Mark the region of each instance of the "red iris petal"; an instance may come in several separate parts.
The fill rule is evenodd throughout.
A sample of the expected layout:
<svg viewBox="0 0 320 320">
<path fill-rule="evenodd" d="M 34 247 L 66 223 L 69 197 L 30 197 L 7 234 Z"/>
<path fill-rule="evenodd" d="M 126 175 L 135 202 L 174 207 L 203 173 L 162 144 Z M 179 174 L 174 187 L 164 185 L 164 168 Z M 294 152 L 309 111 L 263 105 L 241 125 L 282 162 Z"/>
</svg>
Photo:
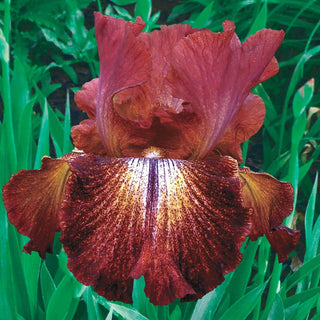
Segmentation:
<svg viewBox="0 0 320 320">
<path fill-rule="evenodd" d="M 293 189 L 290 183 L 284 183 L 279 181 L 266 173 L 256 173 L 252 172 L 248 169 L 242 169 L 240 175 L 245 183 L 243 187 L 243 195 L 246 206 L 251 207 L 253 211 L 252 219 L 253 223 L 252 230 L 249 237 L 253 240 L 265 234 L 274 250 L 278 253 L 280 262 L 284 261 L 288 258 L 288 254 L 293 250 L 299 239 L 300 235 L 300 231 L 292 230 L 282 225 L 283 219 L 290 215 L 293 208 Z"/>
<path fill-rule="evenodd" d="M 98 132 L 97 124 L 95 119 L 90 119 L 82 121 L 79 125 L 72 127 L 71 132 L 72 139 L 74 144 L 76 148 L 85 152 L 86 153 L 92 153 L 97 155 L 106 156 L 106 151 Z"/>
<path fill-rule="evenodd" d="M 258 96 L 250 93 L 246 99 L 238 112 L 229 124 L 227 128 L 218 142 L 214 149 L 214 152 L 217 153 L 217 152 L 221 155 L 227 155 L 237 159 L 240 164 L 243 161 L 241 147 L 239 145 L 247 140 L 259 130 L 263 123 L 265 115 L 265 107 L 262 99 Z"/>
<path fill-rule="evenodd" d="M 193 110 L 202 120 L 198 135 L 203 141 L 195 150 L 192 158 L 204 158 L 216 145 L 231 121 L 235 118 L 253 86 L 270 76 L 274 72 L 275 62 L 272 57 L 285 36 L 283 31 L 263 30 L 248 38 L 242 45 L 234 33 L 233 25 L 227 22 L 225 33 L 214 33 L 208 30 L 194 33 L 183 39 L 173 48 L 172 54 L 169 58 L 170 68 L 167 77 L 168 85 L 174 88 L 176 96 L 190 103 Z M 188 144 L 194 144 L 191 136 Z"/>
<path fill-rule="evenodd" d="M 115 156 L 121 156 L 118 145 L 115 143 L 120 133 L 116 130 L 115 125 L 119 116 L 115 111 L 113 107 L 113 96 L 118 92 L 124 89 L 140 85 L 147 81 L 150 77 L 151 69 L 151 59 L 150 54 L 146 49 L 144 43 L 136 37 L 137 33 L 137 29 L 132 27 L 132 23 L 126 22 L 122 20 L 96 13 L 95 16 L 95 28 L 100 60 L 100 74 L 97 101 L 97 126 L 104 145 L 106 149 L 106 153 Z"/>
<path fill-rule="evenodd" d="M 71 163 L 72 174 L 68 182 L 61 220 L 62 242 L 68 256 L 68 267 L 80 281 L 87 285 L 93 285 L 98 293 L 111 300 L 131 301 L 132 278 L 138 278 L 143 275 L 146 281 L 146 293 L 154 304 L 167 304 L 179 298 L 197 299 L 214 288 L 223 281 L 224 274 L 233 270 L 241 260 L 240 246 L 250 231 L 250 211 L 243 206 L 240 181 L 236 161 L 228 157 L 202 162 L 189 162 L 181 160 L 140 158 L 106 159 L 93 156 L 86 156 L 77 159 Z"/>
<path fill-rule="evenodd" d="M 96 117 L 96 109 L 97 97 L 97 93 L 99 78 L 95 78 L 89 82 L 85 83 L 80 90 L 75 93 L 75 98 L 74 98 L 76 103 L 79 108 L 87 113 L 90 119 L 95 119 Z"/>
<path fill-rule="evenodd" d="M 55 232 L 59 230 L 59 213 L 61 203 L 64 197 L 65 185 L 70 173 L 68 164 L 63 159 L 51 159 L 45 156 L 42 160 L 42 164 L 40 170 L 22 170 L 12 176 L 10 181 L 3 187 L 3 200 L 11 223 L 16 226 L 17 230 L 31 239 L 24 247 L 24 251 L 29 253 L 33 250 L 39 252 L 40 257 L 45 258 L 46 252 L 52 252 L 52 246 Z"/>
</svg>

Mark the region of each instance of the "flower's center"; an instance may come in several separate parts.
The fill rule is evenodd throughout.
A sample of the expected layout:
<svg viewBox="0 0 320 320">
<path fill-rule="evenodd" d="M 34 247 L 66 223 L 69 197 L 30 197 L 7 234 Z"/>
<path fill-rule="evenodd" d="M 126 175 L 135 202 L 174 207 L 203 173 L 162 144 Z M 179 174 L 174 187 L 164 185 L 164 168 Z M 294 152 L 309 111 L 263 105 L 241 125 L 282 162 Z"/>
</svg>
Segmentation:
<svg viewBox="0 0 320 320">
<path fill-rule="evenodd" d="M 165 155 L 164 154 L 163 150 L 159 148 L 151 146 L 152 147 L 146 148 L 148 149 L 143 150 L 142 155 L 144 158 L 156 158 L 156 159 L 160 158 L 164 158 Z"/>
</svg>

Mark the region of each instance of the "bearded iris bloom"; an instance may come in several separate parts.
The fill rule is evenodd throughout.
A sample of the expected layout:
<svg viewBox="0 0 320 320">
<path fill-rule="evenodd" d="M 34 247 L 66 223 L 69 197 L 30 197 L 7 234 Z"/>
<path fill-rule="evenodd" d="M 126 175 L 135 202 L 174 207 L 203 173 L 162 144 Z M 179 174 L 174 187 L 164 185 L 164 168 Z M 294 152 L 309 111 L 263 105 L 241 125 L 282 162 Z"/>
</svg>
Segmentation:
<svg viewBox="0 0 320 320">
<path fill-rule="evenodd" d="M 133 280 L 144 276 L 146 284 L 145 291 L 152 303 L 161 305 L 171 303 L 178 297 L 186 301 L 198 299 L 221 283 L 225 274 L 234 270 L 241 260 L 240 248 L 247 236 L 254 240 L 265 234 L 282 263 L 298 241 L 300 233 L 284 226 L 281 221 L 292 212 L 293 192 L 291 184 L 281 182 L 266 173 L 256 173 L 238 166 L 242 161 L 240 144 L 257 132 L 262 125 L 266 109 L 261 98 L 249 92 L 253 87 L 276 74 L 279 67 L 274 55 L 284 36 L 284 32 L 264 29 L 241 43 L 235 33 L 234 23 L 224 21 L 224 33 L 193 29 L 187 25 L 164 26 L 158 31 L 143 33 L 144 22 L 139 18 L 133 23 L 96 13 L 96 33 L 101 67 L 100 77 L 85 84 L 75 97 L 78 107 L 87 113 L 89 118 L 72 128 L 72 139 L 77 150 L 56 160 L 44 156 L 40 170 L 20 170 L 3 188 L 3 197 L 9 219 L 21 233 L 31 238 L 24 248 L 25 252 L 37 251 L 43 259 L 51 251 L 55 232 L 61 232 L 61 241 L 68 258 L 68 267 L 79 281 L 86 285 L 92 285 L 98 293 L 109 299 L 131 303 Z"/>
</svg>

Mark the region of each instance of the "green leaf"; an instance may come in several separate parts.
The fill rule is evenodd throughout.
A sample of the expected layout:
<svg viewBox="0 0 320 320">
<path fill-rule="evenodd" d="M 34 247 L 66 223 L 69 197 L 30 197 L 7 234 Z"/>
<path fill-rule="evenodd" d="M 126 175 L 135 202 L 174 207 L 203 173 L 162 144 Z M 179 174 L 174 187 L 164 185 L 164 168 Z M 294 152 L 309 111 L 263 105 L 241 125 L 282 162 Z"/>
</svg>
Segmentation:
<svg viewBox="0 0 320 320">
<path fill-rule="evenodd" d="M 207 27 L 213 14 L 212 10 L 214 2 L 213 0 L 198 16 L 192 24 L 192 27 L 201 29 Z"/>
<path fill-rule="evenodd" d="M 307 277 L 314 271 L 318 269 L 320 269 L 320 255 L 319 255 L 314 258 L 300 267 L 297 271 L 287 277 L 287 285 L 285 289 L 286 293 L 287 292 L 292 288 L 300 281 Z"/>
<path fill-rule="evenodd" d="M 118 14 L 124 18 L 126 20 L 132 20 L 133 18 L 129 12 L 127 12 L 129 11 L 125 9 L 118 6 L 114 6 L 114 8 Z"/>
<path fill-rule="evenodd" d="M 18 165 L 18 169 L 33 169 L 32 154 L 32 145 L 33 141 L 32 132 L 32 116 L 35 99 L 32 99 L 24 108 L 20 116 L 18 128 L 17 145 L 17 149 L 19 150 Z"/>
<path fill-rule="evenodd" d="M 152 5 L 152 1 L 150 0 L 138 0 L 136 1 L 135 12 L 135 17 L 139 16 L 141 17 L 143 21 L 147 22 L 149 20 L 151 13 Z"/>
<path fill-rule="evenodd" d="M 41 165 L 41 160 L 44 155 L 49 155 L 49 122 L 48 107 L 46 101 L 44 107 L 44 112 L 42 118 L 40 133 L 39 138 L 36 154 L 34 168 L 39 169 Z"/>
<path fill-rule="evenodd" d="M 24 264 L 23 266 L 22 248 L 19 240 L 23 237 L 16 231 L 13 225 L 9 224 L 8 227 L 8 242 L 10 246 L 10 267 L 13 268 L 11 272 L 12 280 L 13 294 L 15 306 L 16 311 L 27 319 L 32 318 L 31 313 L 30 307 L 30 303 L 27 286 L 27 280 L 25 277 Z"/>
<path fill-rule="evenodd" d="M 0 304 L 1 316 L 5 319 L 14 319 L 14 316 L 13 316 L 16 305 L 13 297 L 13 293 L 12 286 L 13 286 L 10 262 L 10 257 L 8 237 L 8 221 L 6 215 L 6 211 L 1 200 L 0 201 L 0 256 L 1 256 L 0 261 Z"/>
<path fill-rule="evenodd" d="M 9 45 L 5 38 L 5 37 L 1 28 L 0 29 L 0 59 L 7 63 L 9 62 Z"/>
<path fill-rule="evenodd" d="M 297 118 L 301 117 L 301 116 L 310 102 L 313 96 L 314 86 L 314 79 L 311 79 L 302 87 L 297 91 L 294 97 L 293 104 L 293 109 L 294 117 Z"/>
<path fill-rule="evenodd" d="M 233 303 L 243 296 L 245 294 L 250 277 L 255 256 L 258 246 L 259 242 L 255 241 L 249 243 L 245 250 L 243 254 L 243 258 L 241 262 L 236 269 L 233 274 L 229 285 L 227 291 L 230 295 L 230 302 Z"/>
<path fill-rule="evenodd" d="M 29 100 L 29 89 L 28 82 L 24 66 L 17 57 L 14 61 L 14 66 L 13 73 L 11 81 L 11 101 L 12 105 L 13 123 L 14 127 L 18 129 L 18 124 L 21 115 Z"/>
<path fill-rule="evenodd" d="M 319 295 L 317 295 L 313 297 L 301 304 L 299 304 L 299 306 L 294 313 L 291 314 L 291 318 L 286 316 L 286 319 L 291 320 L 303 320 L 308 319 L 308 316 L 311 311 L 311 310 L 316 304 Z"/>
<path fill-rule="evenodd" d="M 181 307 L 180 309 L 179 305 L 176 305 L 174 309 L 171 313 L 169 317 L 170 320 L 180 320 L 182 316 Z"/>
<path fill-rule="evenodd" d="M 150 318 L 157 318 L 157 310 L 155 306 L 151 303 L 149 298 L 147 298 L 144 291 L 145 285 L 144 277 L 140 277 L 140 278 L 136 280 L 136 278 L 134 281 L 132 297 L 133 301 L 133 306 L 137 311 L 138 309 L 141 314 L 148 316 Z"/>
<path fill-rule="evenodd" d="M 297 294 L 291 296 L 287 298 L 284 302 L 284 304 L 286 308 L 293 305 L 298 303 L 302 303 L 316 296 L 319 296 L 320 292 L 320 287 L 316 287 L 318 288 L 309 289 Z"/>
<path fill-rule="evenodd" d="M 145 317 L 136 310 L 132 308 L 127 307 L 123 305 L 109 302 L 102 297 L 97 295 L 96 294 L 96 298 L 99 304 L 103 305 L 105 307 L 110 310 L 111 308 L 118 314 L 126 319 L 131 320 L 147 320 L 149 319 Z"/>
<path fill-rule="evenodd" d="M 51 42 L 60 49 L 64 52 L 68 51 L 67 50 L 67 48 L 66 44 L 65 44 L 58 39 L 57 34 L 53 31 L 49 29 L 43 28 L 42 27 L 42 32 L 45 37 L 47 41 Z"/>
<path fill-rule="evenodd" d="M 113 308 L 111 308 L 105 320 L 112 320 L 113 316 L 112 318 L 113 314 Z"/>
<path fill-rule="evenodd" d="M 308 262 L 314 257 L 316 256 L 319 243 L 320 231 L 320 223 L 315 226 L 315 230 L 313 230 L 314 218 L 316 200 L 318 187 L 318 173 L 316 175 L 313 187 L 308 203 L 306 210 L 305 219 L 305 226 L 306 248 L 306 252 L 304 262 Z M 319 216 L 318 218 L 319 222 L 320 220 Z"/>
<path fill-rule="evenodd" d="M 268 316 L 268 320 L 285 320 L 285 311 L 283 302 L 279 294 L 277 294 L 275 298 L 274 302 Z"/>
<path fill-rule="evenodd" d="M 56 289 L 56 287 L 54 282 L 52 278 L 50 273 L 47 268 L 46 263 L 42 263 L 42 266 L 40 274 L 40 279 L 41 291 L 44 304 L 45 308 L 47 309 L 50 300 L 52 296 Z"/>
<path fill-rule="evenodd" d="M 68 273 L 59 284 L 53 295 L 52 295 L 47 308 L 46 320 L 55 320 L 57 319 L 62 320 L 66 319 L 66 317 L 73 304 L 79 301 L 79 290 L 84 286 L 78 282 L 72 277 Z"/>
<path fill-rule="evenodd" d="M 114 3 L 120 6 L 123 6 L 131 4 L 136 3 L 137 0 L 110 0 Z"/>
<path fill-rule="evenodd" d="M 254 34 L 258 31 L 265 28 L 266 27 L 267 17 L 267 1 L 265 1 L 259 13 L 255 18 L 254 22 L 252 23 L 249 31 L 247 37 Z"/>
<path fill-rule="evenodd" d="M 63 133 L 64 131 L 63 148 L 63 154 L 65 154 L 72 151 L 73 147 L 71 142 L 70 139 L 71 128 L 70 109 L 70 102 L 69 91 L 67 91 L 66 106 L 64 120 L 64 126 Z"/>
<path fill-rule="evenodd" d="M 229 274 L 225 276 L 225 279 L 223 283 L 215 289 L 204 296 L 204 297 L 197 301 L 191 317 L 190 320 L 196 320 L 200 319 L 204 320 L 209 319 L 207 320 L 212 319 L 216 312 L 224 296 L 226 289 L 227 288 L 229 284 L 231 279 L 231 275 Z"/>
<path fill-rule="evenodd" d="M 259 300 L 267 284 L 267 282 L 265 282 L 265 283 L 257 287 L 249 292 L 238 300 L 227 309 L 219 319 L 220 320 L 231 320 L 229 319 L 238 320 L 242 320 L 247 318 L 254 308 Z"/>
<path fill-rule="evenodd" d="M 88 316 L 88 320 L 101 320 L 103 319 L 101 315 L 99 310 L 99 306 L 96 299 L 93 294 L 92 288 L 88 286 L 84 292 L 83 297 L 87 305 Z M 109 314 L 111 313 L 111 317 L 113 312 L 110 311 Z"/>
</svg>

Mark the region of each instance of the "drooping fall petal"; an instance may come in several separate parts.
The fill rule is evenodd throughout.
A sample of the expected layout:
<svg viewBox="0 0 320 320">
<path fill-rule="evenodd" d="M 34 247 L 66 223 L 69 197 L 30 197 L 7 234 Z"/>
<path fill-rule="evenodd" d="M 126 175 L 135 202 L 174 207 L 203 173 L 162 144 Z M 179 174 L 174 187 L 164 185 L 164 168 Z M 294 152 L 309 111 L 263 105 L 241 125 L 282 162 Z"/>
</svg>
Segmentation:
<svg viewBox="0 0 320 320">
<path fill-rule="evenodd" d="M 3 198 L 4 204 L 7 210 L 9 220 L 17 229 L 22 234 L 28 236 L 31 240 L 25 245 L 24 250 L 27 253 L 38 250 L 40 257 L 45 258 L 47 252 L 52 252 L 52 246 L 55 232 L 59 231 L 59 214 L 61 203 L 65 194 L 65 185 L 70 173 L 68 164 L 63 159 L 52 159 L 45 156 L 42 160 L 42 164 L 40 170 L 22 170 L 12 176 L 10 180 L 3 188 Z"/>
<path fill-rule="evenodd" d="M 266 79 L 276 70 L 273 55 L 285 36 L 283 31 L 261 30 L 241 44 L 234 32 L 233 23 L 224 23 L 225 32 L 215 33 L 208 31 L 196 32 L 183 39 L 173 48 L 172 53 L 169 57 L 170 67 L 167 77 L 168 85 L 174 87 L 176 96 L 189 103 L 193 111 L 204 121 L 199 129 L 199 134 L 204 142 L 197 146 L 191 158 L 197 159 L 205 157 L 213 150 L 229 124 L 239 111 L 253 86 Z M 192 139 L 188 143 L 192 143 Z"/>
<path fill-rule="evenodd" d="M 266 173 L 255 173 L 246 168 L 240 171 L 240 175 L 244 182 L 243 193 L 245 204 L 253 209 L 252 220 L 253 224 L 250 236 L 251 240 L 256 240 L 256 238 L 265 234 L 272 247 L 278 254 L 280 262 L 284 262 L 299 240 L 300 235 L 300 231 L 290 229 L 282 225 L 283 220 L 292 213 L 294 196 L 292 187 L 290 183 L 281 182 Z"/>
<path fill-rule="evenodd" d="M 228 157 L 207 161 L 189 162 L 181 160 L 141 158 L 107 159 L 91 156 L 84 156 L 71 163 L 72 174 L 66 188 L 66 199 L 63 204 L 61 220 L 62 242 L 68 257 L 68 266 L 78 280 L 87 285 L 93 285 L 98 293 L 111 300 L 131 301 L 133 278 L 145 277 L 147 294 L 153 304 L 168 304 L 177 298 L 196 299 L 202 296 L 222 282 L 226 273 L 232 271 L 241 260 L 239 248 L 250 231 L 250 210 L 244 207 L 241 192 L 241 185 L 236 161 Z"/>
<path fill-rule="evenodd" d="M 240 144 L 246 141 L 260 129 L 263 123 L 265 115 L 265 108 L 263 100 L 257 95 L 249 94 L 238 112 L 229 124 L 227 128 L 218 142 L 214 149 L 214 153 L 218 153 L 221 155 L 225 155 L 230 156 L 236 159 L 239 163 L 243 162 L 242 153 L 241 149 Z"/>
</svg>

